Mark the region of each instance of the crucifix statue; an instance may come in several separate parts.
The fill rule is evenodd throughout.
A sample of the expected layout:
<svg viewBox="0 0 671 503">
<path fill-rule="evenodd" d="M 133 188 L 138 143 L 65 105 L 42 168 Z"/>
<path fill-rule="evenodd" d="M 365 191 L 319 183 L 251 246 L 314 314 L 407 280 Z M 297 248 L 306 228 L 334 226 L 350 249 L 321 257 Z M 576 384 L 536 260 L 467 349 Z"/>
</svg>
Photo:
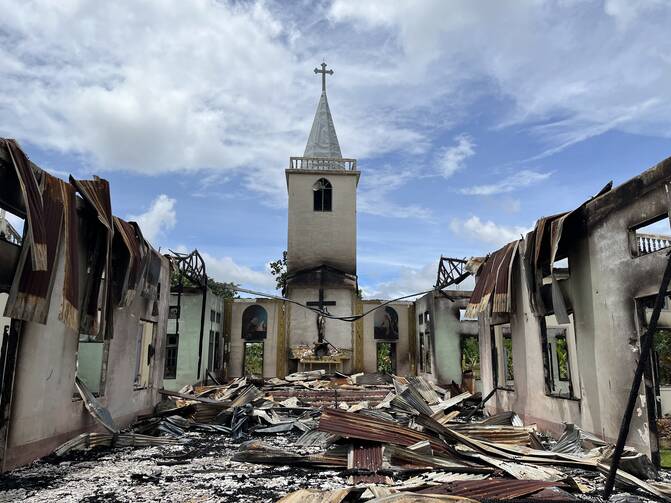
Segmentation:
<svg viewBox="0 0 671 503">
<path fill-rule="evenodd" d="M 310 301 L 305 304 L 308 306 L 313 307 L 317 307 L 320 312 L 317 315 L 317 325 L 318 341 L 315 345 L 315 354 L 320 357 L 328 355 L 328 343 L 325 339 L 325 319 L 321 312 L 329 313 L 325 306 L 335 306 L 337 301 L 326 301 L 324 298 L 324 287 L 319 287 L 319 301 Z"/>
<path fill-rule="evenodd" d="M 326 71 L 326 66 L 328 65 L 324 62 L 320 65 L 321 67 L 321 71 L 317 68 L 314 69 L 314 73 L 317 74 L 321 74 L 322 76 L 322 92 L 326 92 L 326 74 L 333 75 L 334 71 L 331 69 Z"/>
</svg>

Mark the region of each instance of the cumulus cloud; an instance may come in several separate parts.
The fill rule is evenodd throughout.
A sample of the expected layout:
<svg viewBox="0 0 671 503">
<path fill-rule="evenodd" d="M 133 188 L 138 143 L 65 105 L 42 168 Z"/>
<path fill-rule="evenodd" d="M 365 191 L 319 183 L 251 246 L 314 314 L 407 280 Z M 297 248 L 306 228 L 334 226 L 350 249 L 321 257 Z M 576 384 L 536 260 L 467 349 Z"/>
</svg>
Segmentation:
<svg viewBox="0 0 671 503">
<path fill-rule="evenodd" d="M 359 190 L 357 207 L 359 212 L 380 216 L 400 218 L 410 218 L 427 219 L 431 217 L 431 209 L 415 204 L 404 205 L 393 201 L 393 193 L 417 176 L 416 170 L 407 168 L 393 168 L 386 166 L 372 171 L 367 171 L 361 182 L 361 186 Z"/>
<path fill-rule="evenodd" d="M 155 244 L 157 240 L 164 236 L 165 232 L 173 228 L 176 223 L 176 213 L 175 208 L 176 200 L 164 194 L 160 194 L 152 203 L 149 209 L 142 214 L 129 216 L 129 219 L 138 223 L 144 236 L 150 243 Z"/>
<path fill-rule="evenodd" d="M 587 2 L 539 0 L 484 5 L 469 0 L 413 2 L 409 0 L 390 3 L 385 0 L 335 0 L 331 8 L 331 16 L 338 21 L 353 23 L 368 33 L 384 32 L 399 48 L 396 65 L 428 80 L 457 81 L 462 94 L 477 94 L 480 83 L 495 89 L 497 94 L 512 105 L 500 118 L 500 126 L 523 125 L 548 143 L 548 155 L 562 148 L 612 129 L 663 136 L 671 136 L 671 86 L 667 85 L 670 74 L 671 40 L 663 34 L 671 19 L 669 3 L 660 0 Z"/>
<path fill-rule="evenodd" d="M 319 47 L 319 56 L 314 56 L 314 41 L 330 40 L 314 22 L 298 23 L 301 12 L 273 2 L 149 1 L 140 5 L 130 0 L 102 5 L 92 0 L 53 3 L 46 0 L 22 3 L 0 0 L 0 9 L 5 13 L 0 21 L 0 111 L 3 117 L 0 134 L 26 140 L 40 147 L 77 155 L 98 170 L 127 170 L 146 174 L 202 170 L 239 173 L 248 189 L 265 194 L 267 204 L 284 204 L 286 193 L 283 170 L 289 156 L 302 153 L 319 95 L 319 82 L 311 70 L 329 47 Z M 417 151 L 427 148 L 425 136 L 394 110 L 377 102 L 369 103 L 365 93 L 347 93 L 365 77 L 353 73 L 357 63 L 336 63 L 337 77 L 343 79 L 341 99 L 330 99 L 345 154 L 362 157 L 396 150 Z M 323 14 L 317 6 L 309 13 L 318 20 Z"/>
<path fill-rule="evenodd" d="M 512 192 L 535 184 L 545 180 L 551 176 L 552 172 L 541 173 L 531 170 L 521 170 L 508 177 L 491 184 L 478 185 L 460 189 L 460 193 L 468 195 L 480 195 L 485 196 Z"/>
<path fill-rule="evenodd" d="M 267 293 L 276 293 L 275 284 L 275 280 L 268 269 L 261 271 L 239 264 L 230 256 L 217 257 L 205 252 L 201 254 L 206 264 L 208 275 L 218 281 L 238 284 L 249 289 L 258 290 Z"/>
<path fill-rule="evenodd" d="M 362 285 L 362 290 L 364 298 L 369 299 L 392 299 L 423 292 L 432 289 L 436 282 L 438 266 L 438 257 L 435 262 L 426 264 L 420 267 L 401 267 L 397 276 L 391 280 L 381 282 L 371 285 Z M 467 290 L 472 289 L 474 285 L 472 280 L 467 278 L 466 280 L 458 285 L 452 285 L 450 289 Z"/>
<path fill-rule="evenodd" d="M 466 159 L 467 159 L 475 154 L 475 144 L 470 136 L 466 134 L 461 134 L 454 138 L 456 144 L 452 146 L 443 149 L 439 154 L 437 165 L 439 172 L 443 177 L 448 178 L 457 172 L 464 168 Z"/>
<path fill-rule="evenodd" d="M 532 229 L 519 226 L 501 226 L 490 220 L 482 221 L 478 216 L 472 216 L 465 220 L 454 218 L 450 223 L 450 228 L 453 233 L 470 238 L 495 246 L 500 246 L 517 239 Z"/>
</svg>

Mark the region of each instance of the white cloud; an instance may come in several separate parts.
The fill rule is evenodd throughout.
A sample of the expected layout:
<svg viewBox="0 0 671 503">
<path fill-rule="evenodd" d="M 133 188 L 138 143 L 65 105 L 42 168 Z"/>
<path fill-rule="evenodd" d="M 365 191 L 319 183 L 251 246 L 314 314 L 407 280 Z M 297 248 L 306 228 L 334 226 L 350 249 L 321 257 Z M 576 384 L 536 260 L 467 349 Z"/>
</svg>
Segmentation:
<svg viewBox="0 0 671 503">
<path fill-rule="evenodd" d="M 176 200 L 164 194 L 160 194 L 152 203 L 149 209 L 142 214 L 129 216 L 129 219 L 138 223 L 144 236 L 150 243 L 155 244 L 157 240 L 163 236 L 167 230 L 172 229 L 176 223 L 176 213 L 175 208 Z"/>
<path fill-rule="evenodd" d="M 0 135 L 14 137 L 40 147 L 78 156 L 93 170 L 128 170 L 148 174 L 204 170 L 241 176 L 247 189 L 261 193 L 264 204 L 281 205 L 287 200 L 283 172 L 288 156 L 302 153 L 319 93 L 319 82 L 310 71 L 326 54 L 336 73 L 329 81 L 329 98 L 344 155 L 363 159 L 390 153 L 436 156 L 432 143 L 466 121 L 477 122 L 482 114 L 473 115 L 471 105 L 485 94 L 496 104 L 494 111 L 500 126 L 514 125 L 532 132 L 547 143 L 544 156 L 611 129 L 671 136 L 671 39 L 665 35 L 671 20 L 671 10 L 666 2 L 613 0 L 588 2 L 533 0 L 486 5 L 468 0 L 442 1 L 337 0 L 305 6 L 272 1 L 229 2 L 164 0 L 101 2 L 86 0 L 65 2 L 0 0 L 0 115 Z M 438 170 L 446 177 L 459 170 L 475 152 L 471 137 L 463 135 L 439 156 Z"/>
<path fill-rule="evenodd" d="M 392 193 L 405 186 L 408 182 L 417 177 L 417 171 L 409 168 L 393 168 L 386 166 L 365 173 L 362 177 L 358 197 L 357 207 L 360 212 L 374 215 L 399 218 L 410 218 L 427 219 L 431 218 L 431 210 L 416 204 L 405 205 L 394 202 L 392 198 Z"/>
<path fill-rule="evenodd" d="M 519 239 L 532 229 L 519 226 L 502 226 L 497 224 L 492 221 L 482 221 L 478 216 L 472 216 L 465 220 L 455 218 L 450 223 L 450 228 L 452 232 L 460 236 L 467 237 L 495 246 L 501 246 L 509 242 Z"/>
<path fill-rule="evenodd" d="M 436 261 L 417 268 L 405 267 L 400 267 L 398 275 L 394 279 L 377 283 L 373 285 L 366 285 L 361 287 L 365 299 L 392 299 L 427 291 L 432 289 L 436 282 L 437 276 L 439 258 L 437 256 Z M 449 287 L 450 289 L 461 290 L 468 290 L 472 289 L 474 285 L 472 280 L 468 278 L 458 285 L 453 285 Z M 411 300 L 415 297 L 413 297 L 407 300 Z"/>
<path fill-rule="evenodd" d="M 339 37 L 323 37 L 323 12 L 317 6 L 308 13 L 269 1 L 235 3 L 206 1 L 152 0 L 141 4 L 128 0 L 103 5 L 93 0 L 54 3 L 46 0 L 20 3 L 0 0 L 0 60 L 4 61 L 0 71 L 0 135 L 16 137 L 44 148 L 77 155 L 96 170 L 128 170 L 147 174 L 203 170 L 240 174 L 247 188 L 264 194 L 264 204 L 285 204 L 286 192 L 283 170 L 290 155 L 301 155 L 319 95 L 319 82 L 311 70 L 325 53 L 343 55 L 344 61 L 335 60 L 337 93 L 330 98 L 344 154 L 361 157 L 394 151 L 421 152 L 429 147 L 424 134 L 404 117 L 402 107 L 389 107 L 396 99 L 396 92 L 376 94 L 383 97 L 372 101 L 361 87 L 374 88 L 364 75 L 356 73 L 359 64 L 338 50 Z M 300 16 L 314 16 L 307 23 L 299 22 Z M 332 40 L 332 47 L 323 47 L 322 40 Z"/>
<path fill-rule="evenodd" d="M 24 220 L 11 213 L 5 212 L 5 217 L 9 224 L 20 234 L 23 232 Z"/>
<path fill-rule="evenodd" d="M 448 178 L 464 168 L 466 160 L 475 154 L 475 144 L 470 136 L 466 134 L 460 134 L 453 139 L 457 143 L 450 147 L 445 148 L 440 152 L 438 160 L 438 171 L 443 177 Z"/>
<path fill-rule="evenodd" d="M 338 21 L 356 24 L 359 30 L 372 34 L 382 32 L 390 39 L 387 46 L 398 47 L 395 66 L 434 83 L 456 81 L 462 94 L 477 94 L 479 88 L 486 87 L 512 106 L 500 121 L 500 125 L 524 125 L 548 143 L 548 155 L 562 148 L 612 129 L 669 137 L 671 133 L 671 41 L 665 34 L 671 18 L 671 7 L 668 2 L 653 0 L 638 2 L 619 0 L 577 2 L 573 1 L 529 0 L 510 3 L 483 4 L 466 0 L 446 2 L 440 0 L 388 2 L 384 0 L 335 0 L 330 15 Z M 446 90 L 454 94 L 454 88 Z"/>
<path fill-rule="evenodd" d="M 521 170 L 516 173 L 508 177 L 491 184 L 478 185 L 466 188 L 460 189 L 460 193 L 468 195 L 480 195 L 484 196 L 512 192 L 522 188 L 527 187 L 545 180 L 551 176 L 552 172 L 542 173 L 530 170 Z"/>
<path fill-rule="evenodd" d="M 403 296 L 426 291 L 431 289 L 435 283 L 436 279 L 438 259 L 435 264 L 429 263 L 420 268 L 401 267 L 398 276 L 392 280 L 381 282 L 375 285 L 366 286 L 362 286 L 364 297 L 369 299 L 376 298 L 391 299 Z"/>
<path fill-rule="evenodd" d="M 275 280 L 268 270 L 261 271 L 253 269 L 247 266 L 236 263 L 234 259 L 230 256 L 218 257 L 213 256 L 203 251 L 202 255 L 206 265 L 208 275 L 218 281 L 238 284 L 249 289 L 260 290 L 264 293 L 276 293 L 275 284 Z"/>
</svg>

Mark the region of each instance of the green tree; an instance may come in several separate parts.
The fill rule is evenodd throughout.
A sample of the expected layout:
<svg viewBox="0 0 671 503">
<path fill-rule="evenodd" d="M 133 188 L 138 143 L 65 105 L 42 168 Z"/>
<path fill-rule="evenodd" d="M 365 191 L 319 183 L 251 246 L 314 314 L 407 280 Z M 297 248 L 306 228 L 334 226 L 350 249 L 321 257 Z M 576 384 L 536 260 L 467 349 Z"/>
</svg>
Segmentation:
<svg viewBox="0 0 671 503">
<path fill-rule="evenodd" d="M 391 344 L 389 343 L 377 343 L 377 373 L 391 374 L 393 371 L 392 361 Z"/>
<path fill-rule="evenodd" d="M 282 295 L 286 295 L 287 279 L 287 251 L 285 250 L 282 255 L 282 258 L 277 260 L 270 263 L 271 274 L 275 277 L 276 283 L 276 288 L 281 291 Z"/>
<path fill-rule="evenodd" d="M 671 330 L 663 329 L 659 329 L 655 332 L 654 341 L 655 351 L 658 357 L 659 369 L 659 384 L 666 385 L 671 384 Z"/>
<path fill-rule="evenodd" d="M 208 277 L 207 282 L 208 288 L 216 295 L 228 299 L 238 298 L 239 296 L 235 289 L 240 285 L 233 283 L 220 282 Z M 180 275 L 178 270 L 173 270 L 171 274 L 171 287 L 175 287 L 179 285 Z M 182 284 L 186 287 L 194 287 L 198 286 L 186 277 L 182 277 Z"/>
<path fill-rule="evenodd" d="M 462 338 L 462 371 L 469 370 L 473 372 L 474 379 L 480 379 L 480 366 L 479 343 L 478 336 L 466 336 Z"/>
</svg>

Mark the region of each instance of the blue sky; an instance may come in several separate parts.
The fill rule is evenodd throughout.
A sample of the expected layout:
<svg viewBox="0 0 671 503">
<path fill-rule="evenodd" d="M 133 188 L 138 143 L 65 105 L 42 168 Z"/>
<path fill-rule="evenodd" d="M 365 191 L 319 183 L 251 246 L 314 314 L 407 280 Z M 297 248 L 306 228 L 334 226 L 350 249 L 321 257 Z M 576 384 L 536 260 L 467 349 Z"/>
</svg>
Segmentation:
<svg viewBox="0 0 671 503">
<path fill-rule="evenodd" d="M 343 0 L 308 2 L 173 0 L 100 2 L 79 0 L 0 2 L 0 135 L 17 138 L 34 161 L 60 176 L 97 174 L 111 180 L 114 213 L 138 220 L 157 248 L 199 249 L 205 256 L 211 276 L 269 292 L 275 286 L 266 266 L 286 248 L 286 192 L 284 172 L 289 156 L 302 154 L 320 92 L 320 79 L 311 71 L 325 58 L 336 74 L 328 82 L 329 100 L 344 156 L 359 159 L 358 254 L 359 282 L 368 297 L 391 297 L 428 289 L 433 285 L 439 254 L 461 257 L 488 253 L 530 228 L 538 217 L 574 208 L 612 179 L 618 184 L 671 155 L 671 40 L 667 34 L 671 13 L 669 2 L 653 0 L 562 1 L 520 0 L 515 2 Z"/>
</svg>

